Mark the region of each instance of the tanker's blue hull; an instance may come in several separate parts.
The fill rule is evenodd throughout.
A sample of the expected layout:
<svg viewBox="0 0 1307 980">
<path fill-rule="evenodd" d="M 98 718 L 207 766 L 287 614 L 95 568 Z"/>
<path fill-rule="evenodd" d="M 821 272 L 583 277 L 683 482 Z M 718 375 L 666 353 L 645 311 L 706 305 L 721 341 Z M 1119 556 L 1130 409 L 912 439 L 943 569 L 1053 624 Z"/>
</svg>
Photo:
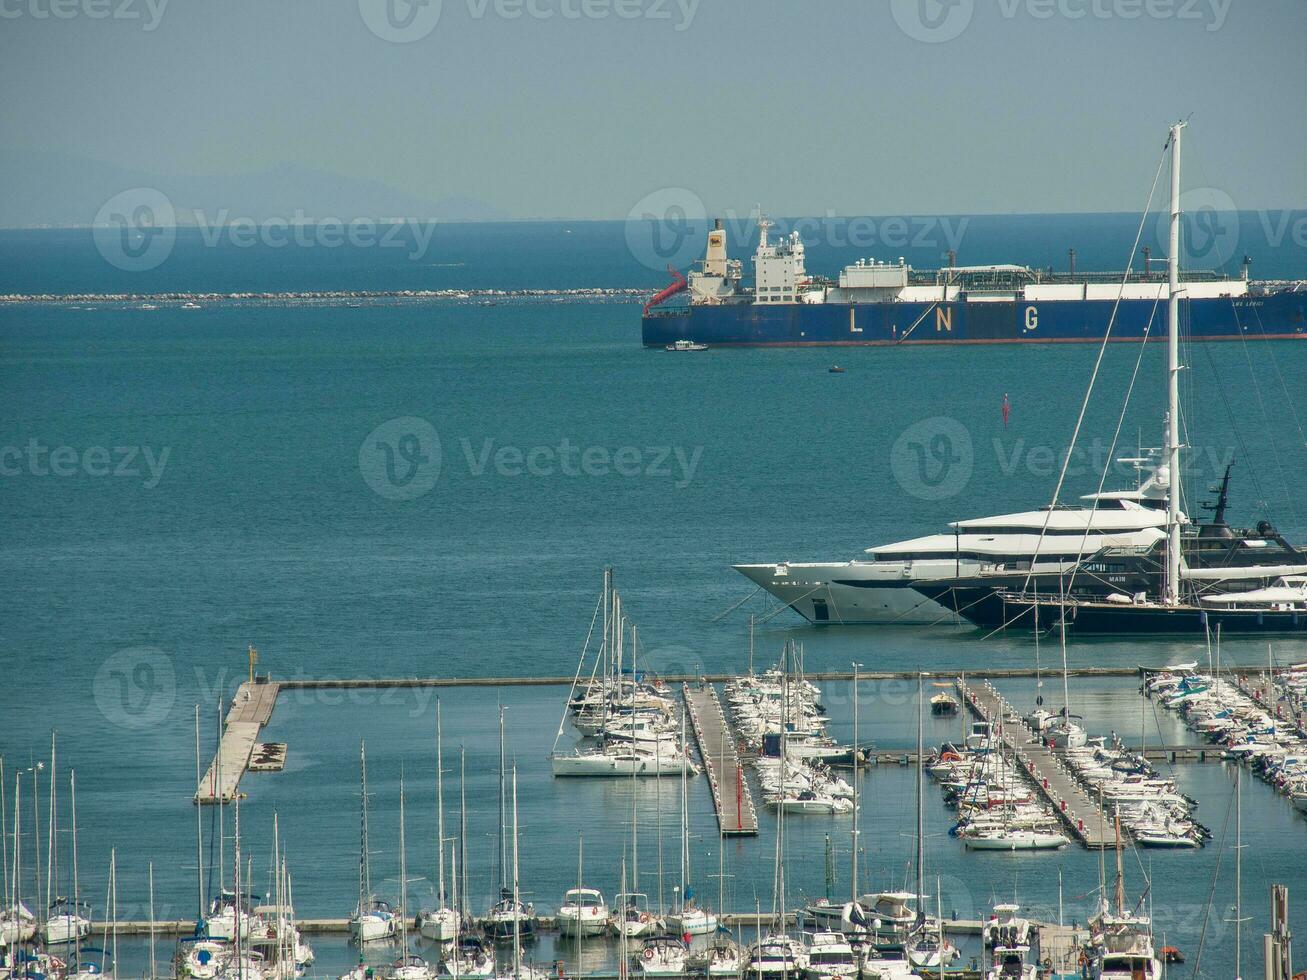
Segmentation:
<svg viewBox="0 0 1307 980">
<path fill-rule="evenodd" d="M 1101 300 L 1060 300 L 981 302 L 972 300 L 943 303 L 892 302 L 888 303 L 750 304 L 701 305 L 653 311 L 643 318 L 642 339 L 646 346 L 663 346 L 682 339 L 714 346 L 745 345 L 868 345 L 1102 341 L 1115 303 Z M 1307 292 L 1285 291 L 1268 295 L 1180 300 L 1181 328 L 1189 340 L 1307 338 Z M 1165 302 L 1122 300 L 1111 333 L 1112 340 L 1131 341 L 1165 337 Z"/>
</svg>

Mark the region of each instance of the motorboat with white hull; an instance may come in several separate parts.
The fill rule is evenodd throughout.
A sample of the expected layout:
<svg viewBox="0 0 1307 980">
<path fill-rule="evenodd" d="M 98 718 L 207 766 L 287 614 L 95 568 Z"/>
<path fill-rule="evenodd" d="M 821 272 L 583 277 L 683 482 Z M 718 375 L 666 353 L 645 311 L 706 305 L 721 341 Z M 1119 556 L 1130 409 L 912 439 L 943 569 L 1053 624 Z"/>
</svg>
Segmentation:
<svg viewBox="0 0 1307 980">
<path fill-rule="evenodd" d="M 858 976 L 860 969 L 858 958 L 847 938 L 837 932 L 826 931 L 812 934 L 806 953 L 805 977 L 809 980 L 849 980 Z"/>
<path fill-rule="evenodd" d="M 807 967 L 806 952 L 800 943 L 789 936 L 772 934 L 764 937 L 750 946 L 746 955 L 745 975 L 770 980 L 791 980 L 801 976 Z"/>
<path fill-rule="evenodd" d="M 580 887 L 568 890 L 565 894 L 563 902 L 557 910 L 556 923 L 561 935 L 576 938 L 583 938 L 601 935 L 609 926 L 609 910 L 602 895 L 598 890 Z"/>
</svg>

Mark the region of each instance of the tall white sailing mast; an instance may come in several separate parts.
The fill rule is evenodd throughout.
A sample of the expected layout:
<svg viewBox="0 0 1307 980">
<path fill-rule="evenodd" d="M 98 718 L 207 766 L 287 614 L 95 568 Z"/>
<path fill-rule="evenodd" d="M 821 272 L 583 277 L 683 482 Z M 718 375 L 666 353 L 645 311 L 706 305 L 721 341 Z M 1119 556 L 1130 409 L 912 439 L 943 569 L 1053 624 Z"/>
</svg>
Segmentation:
<svg viewBox="0 0 1307 980">
<path fill-rule="evenodd" d="M 1167 564 L 1164 599 L 1167 605 L 1175 606 L 1180 600 L 1181 530 L 1181 445 L 1179 415 L 1179 309 L 1180 279 L 1179 273 L 1180 239 L 1180 166 L 1181 132 L 1187 123 L 1180 121 L 1170 128 L 1171 172 L 1170 221 L 1168 255 L 1168 349 L 1167 455 L 1168 461 L 1167 515 L 1168 521 Z"/>
</svg>

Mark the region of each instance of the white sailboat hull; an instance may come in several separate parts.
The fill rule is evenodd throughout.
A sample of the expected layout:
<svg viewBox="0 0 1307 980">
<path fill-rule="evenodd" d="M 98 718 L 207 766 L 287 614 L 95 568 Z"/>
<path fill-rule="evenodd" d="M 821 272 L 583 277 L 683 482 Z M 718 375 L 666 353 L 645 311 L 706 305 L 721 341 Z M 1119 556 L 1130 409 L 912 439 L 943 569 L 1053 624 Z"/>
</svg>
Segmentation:
<svg viewBox="0 0 1307 980">
<path fill-rule="evenodd" d="M 81 916 L 65 914 L 52 917 L 46 923 L 44 928 L 45 942 L 50 945 L 66 944 L 79 941 L 90 935 L 92 927 L 90 922 Z"/>
<path fill-rule="evenodd" d="M 351 938 L 357 943 L 366 943 L 384 940 L 393 937 L 396 931 L 396 924 L 394 918 L 384 918 L 379 916 L 367 915 L 366 916 L 351 918 L 349 926 Z"/>
<path fill-rule="evenodd" d="M 567 755 L 556 755 L 550 758 L 554 777 L 567 777 L 673 776 L 681 773 L 682 763 L 679 755 L 664 752 L 659 754 L 611 755 L 599 752 Z M 698 774 L 698 768 L 692 764 L 686 764 L 692 774 Z"/>
<path fill-rule="evenodd" d="M 422 937 L 437 942 L 449 942 L 454 940 L 459 932 L 459 915 L 454 909 L 441 909 L 422 913 L 419 923 L 419 932 Z"/>
<path fill-rule="evenodd" d="M 1067 846 L 1068 840 L 1062 834 L 1033 832 L 1029 833 L 1019 833 L 969 837 L 964 838 L 965 847 L 970 850 L 995 851 L 1013 851 L 1054 850 Z"/>
<path fill-rule="evenodd" d="M 692 909 L 671 914 L 666 917 L 666 923 L 668 930 L 679 935 L 708 935 L 713 933 L 717 930 L 718 921 L 716 916 L 701 909 Z"/>
</svg>

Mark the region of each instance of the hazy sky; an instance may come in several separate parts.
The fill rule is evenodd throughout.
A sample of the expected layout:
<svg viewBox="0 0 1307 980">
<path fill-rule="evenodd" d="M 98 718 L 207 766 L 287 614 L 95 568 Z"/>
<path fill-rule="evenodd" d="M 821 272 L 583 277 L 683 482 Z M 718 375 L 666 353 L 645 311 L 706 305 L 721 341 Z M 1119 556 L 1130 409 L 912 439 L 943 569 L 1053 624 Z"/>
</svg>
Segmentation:
<svg viewBox="0 0 1307 980">
<path fill-rule="evenodd" d="M 411 8 L 406 0 L 0 0 L 0 133 L 9 148 L 60 152 L 151 173 L 228 175 L 287 163 L 385 183 L 422 199 L 470 196 L 515 217 L 623 217 L 648 193 L 664 187 L 686 187 L 712 212 L 763 205 L 775 214 L 864 214 L 1137 210 L 1145 197 L 1168 119 L 1193 113 L 1187 137 L 1186 185 L 1219 187 L 1242 209 L 1307 205 L 1307 1 L 1295 0 L 426 0 Z"/>
</svg>

